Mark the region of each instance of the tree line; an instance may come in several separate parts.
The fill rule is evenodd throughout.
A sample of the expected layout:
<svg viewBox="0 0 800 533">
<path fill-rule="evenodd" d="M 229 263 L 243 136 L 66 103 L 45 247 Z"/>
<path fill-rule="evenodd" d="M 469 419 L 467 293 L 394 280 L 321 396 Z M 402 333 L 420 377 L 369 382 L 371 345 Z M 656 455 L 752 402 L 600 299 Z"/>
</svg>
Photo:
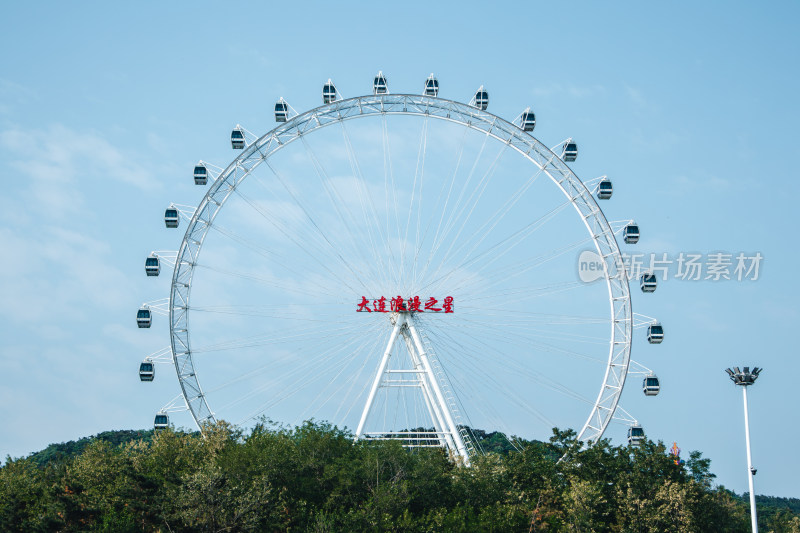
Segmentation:
<svg viewBox="0 0 800 533">
<path fill-rule="evenodd" d="M 293 429 L 262 422 L 247 432 L 223 422 L 206 427 L 205 435 L 175 430 L 110 432 L 71 443 L 56 445 L 26 458 L 8 459 L 0 469 L 0 531 L 221 532 L 257 531 L 562 532 L 749 532 L 747 501 L 714 483 L 709 460 L 694 451 L 683 464 L 676 464 L 662 442 L 647 441 L 638 447 L 612 446 L 606 439 L 589 448 L 582 447 L 573 431 L 555 431 L 548 443 L 516 439 L 513 451 L 502 444 L 499 434 L 472 430 L 486 453 L 475 458 L 471 467 L 462 467 L 439 448 L 404 449 L 397 441 L 355 442 L 351 433 L 325 423 L 309 422 Z M 760 519 L 760 531 L 800 533 L 797 500 L 772 498 Z"/>
</svg>

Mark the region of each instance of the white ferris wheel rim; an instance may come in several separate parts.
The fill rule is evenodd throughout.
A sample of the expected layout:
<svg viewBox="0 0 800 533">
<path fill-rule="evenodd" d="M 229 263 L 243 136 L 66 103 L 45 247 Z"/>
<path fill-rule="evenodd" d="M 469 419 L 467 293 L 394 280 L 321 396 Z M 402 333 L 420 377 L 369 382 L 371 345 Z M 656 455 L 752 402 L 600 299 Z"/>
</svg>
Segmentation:
<svg viewBox="0 0 800 533">
<path fill-rule="evenodd" d="M 190 340 L 188 321 L 193 274 L 205 238 L 222 206 L 249 174 L 283 147 L 318 129 L 347 120 L 380 115 L 403 115 L 433 118 L 452 122 L 485 134 L 511 147 L 539 168 L 562 192 L 581 218 L 603 263 L 603 275 L 607 286 L 611 313 L 611 336 L 604 378 L 593 406 L 577 437 L 584 442 L 598 442 L 613 417 L 623 390 L 629 367 L 633 324 L 630 290 L 621 252 L 612 228 L 591 192 L 562 159 L 529 133 L 517 126 L 491 113 L 463 103 L 438 97 L 408 94 L 377 94 L 337 100 L 297 115 L 271 130 L 249 145 L 220 173 L 194 211 L 178 251 L 170 286 L 169 318 L 172 358 L 185 403 L 198 427 L 202 430 L 205 424 L 216 420 L 195 372 Z"/>
</svg>

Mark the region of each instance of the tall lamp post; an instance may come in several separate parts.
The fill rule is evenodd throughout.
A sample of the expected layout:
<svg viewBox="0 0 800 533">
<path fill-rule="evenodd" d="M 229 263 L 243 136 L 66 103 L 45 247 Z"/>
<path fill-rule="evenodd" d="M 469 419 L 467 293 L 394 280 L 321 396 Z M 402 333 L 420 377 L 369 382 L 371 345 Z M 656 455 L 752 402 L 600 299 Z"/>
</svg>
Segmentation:
<svg viewBox="0 0 800 533">
<path fill-rule="evenodd" d="M 753 367 L 752 372 L 748 366 L 741 370 L 737 367 L 732 367 L 725 370 L 734 384 L 742 387 L 744 403 L 744 413 L 748 474 L 750 498 L 751 518 L 752 529 L 753 533 L 757 533 L 757 523 L 756 504 L 754 488 L 754 478 L 756 471 L 752 464 L 748 412 L 747 387 L 754 383 L 762 369 L 757 367 Z"/>
</svg>

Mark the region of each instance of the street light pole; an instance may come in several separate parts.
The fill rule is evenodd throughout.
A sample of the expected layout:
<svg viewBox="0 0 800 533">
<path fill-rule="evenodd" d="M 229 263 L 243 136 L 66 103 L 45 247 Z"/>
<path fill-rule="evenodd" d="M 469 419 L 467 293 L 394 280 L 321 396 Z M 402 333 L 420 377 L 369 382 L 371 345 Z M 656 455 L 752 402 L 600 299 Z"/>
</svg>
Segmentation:
<svg viewBox="0 0 800 533">
<path fill-rule="evenodd" d="M 755 366 L 751 372 L 749 367 L 745 367 L 741 372 L 737 366 L 732 369 L 725 369 L 734 384 L 742 387 L 743 394 L 746 443 L 748 473 L 751 519 L 752 532 L 757 533 L 757 518 L 756 503 L 754 487 L 754 477 L 757 471 L 752 465 L 747 394 L 747 387 L 754 383 L 762 369 Z"/>
</svg>

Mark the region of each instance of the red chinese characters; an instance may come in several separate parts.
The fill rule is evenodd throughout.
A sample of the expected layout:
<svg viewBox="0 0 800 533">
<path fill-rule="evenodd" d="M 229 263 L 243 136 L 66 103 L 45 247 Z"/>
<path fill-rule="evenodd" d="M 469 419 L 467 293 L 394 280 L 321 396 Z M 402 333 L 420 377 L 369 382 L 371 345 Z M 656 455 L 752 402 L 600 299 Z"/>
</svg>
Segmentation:
<svg viewBox="0 0 800 533">
<path fill-rule="evenodd" d="M 424 300 L 419 296 L 415 296 L 404 299 L 402 296 L 398 295 L 389 299 L 383 296 L 379 298 L 368 299 L 364 296 L 361 297 L 361 301 L 357 304 L 356 312 L 377 312 L 381 313 L 396 312 L 409 312 L 454 313 L 454 300 L 452 296 L 445 297 L 440 307 L 439 300 L 433 297 Z"/>
<path fill-rule="evenodd" d="M 444 298 L 443 307 L 445 313 L 453 313 L 453 297 L 449 296 Z"/>
<path fill-rule="evenodd" d="M 369 308 L 369 300 L 368 300 L 364 297 L 362 297 L 362 301 L 358 304 L 358 308 L 357 311 L 360 312 L 372 312 L 372 309 Z"/>
</svg>

